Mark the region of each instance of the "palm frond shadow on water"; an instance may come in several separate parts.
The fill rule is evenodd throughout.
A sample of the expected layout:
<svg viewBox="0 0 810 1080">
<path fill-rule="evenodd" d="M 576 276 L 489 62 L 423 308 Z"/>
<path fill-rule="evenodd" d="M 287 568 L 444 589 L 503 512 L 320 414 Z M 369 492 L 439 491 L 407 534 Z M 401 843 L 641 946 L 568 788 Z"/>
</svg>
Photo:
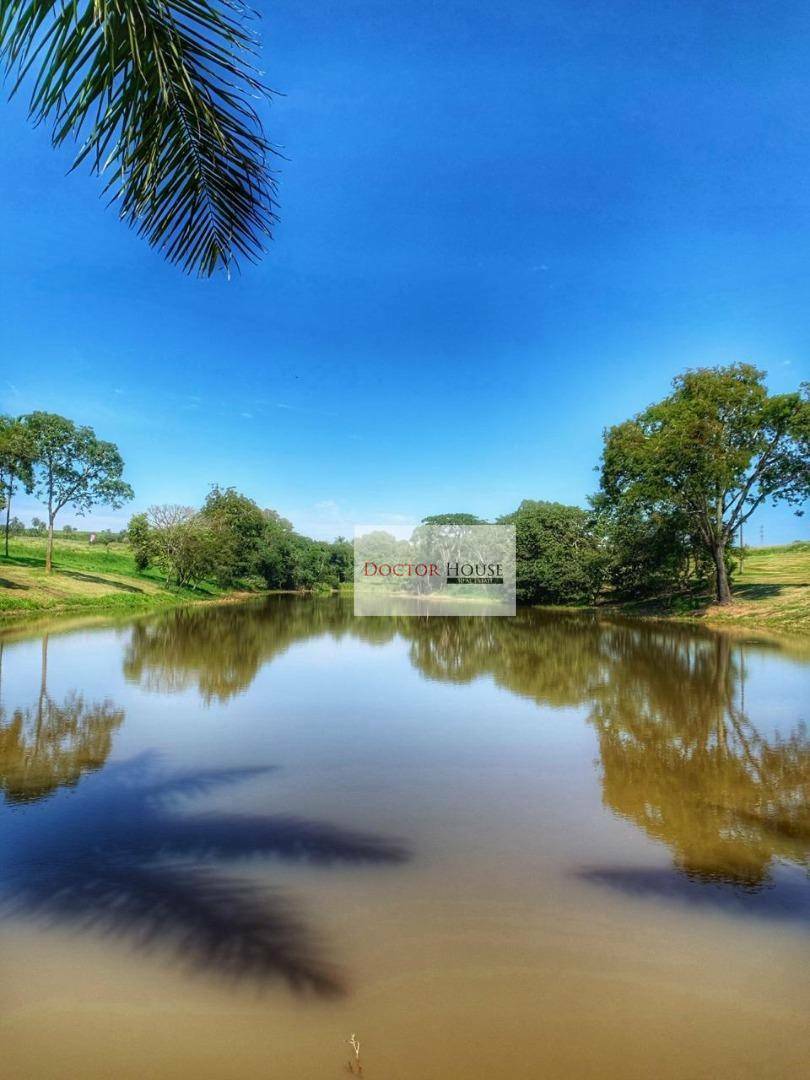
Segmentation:
<svg viewBox="0 0 810 1080">
<path fill-rule="evenodd" d="M 332 997 L 347 989 L 341 973 L 326 958 L 321 942 L 295 910 L 291 898 L 224 873 L 216 865 L 224 860 L 265 857 L 318 864 L 395 864 L 409 858 L 405 846 L 376 836 L 294 817 L 178 813 L 171 801 L 272 771 L 263 767 L 176 774 L 161 774 L 153 755 L 109 766 L 101 773 L 86 778 L 76 791 L 14 818 L 5 831 L 0 883 L 3 914 L 130 940 L 140 950 L 171 951 L 186 967 L 261 986 L 280 979 L 296 992 Z"/>
</svg>

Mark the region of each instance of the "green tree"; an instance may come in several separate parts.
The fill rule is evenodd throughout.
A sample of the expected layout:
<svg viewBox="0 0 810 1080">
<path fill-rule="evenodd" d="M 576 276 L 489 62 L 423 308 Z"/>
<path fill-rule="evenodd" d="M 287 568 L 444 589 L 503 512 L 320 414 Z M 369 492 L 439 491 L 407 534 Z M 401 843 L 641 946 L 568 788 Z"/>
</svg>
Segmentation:
<svg viewBox="0 0 810 1080">
<path fill-rule="evenodd" d="M 192 508 L 175 505 L 160 505 L 148 508 L 147 517 L 150 530 L 152 559 L 165 575 L 167 583 L 173 580 L 178 586 L 194 586 L 212 575 L 215 564 L 216 537 L 208 522 Z"/>
<path fill-rule="evenodd" d="M 471 558 L 475 561 L 484 562 L 495 554 L 492 549 L 479 552 L 477 542 L 480 538 L 480 533 L 475 527 L 487 524 L 474 514 L 461 512 L 436 514 L 423 518 L 420 525 L 413 531 L 409 542 L 400 543 L 403 561 L 424 562 L 436 561 L 441 567 L 456 559 Z M 405 590 L 423 593 L 434 591 L 439 585 L 434 578 L 408 578 L 401 584 Z"/>
<path fill-rule="evenodd" d="M 266 165 L 271 151 L 252 101 L 269 95 L 251 62 L 256 43 L 241 6 L 228 0 L 91 0 L 67 4 L 49 0 L 7 0 L 0 7 L 0 54 L 8 69 L 19 73 L 18 85 L 31 70 L 34 76 L 29 111 L 35 122 L 51 121 L 54 146 L 74 137 L 82 144 L 73 166 L 86 161 L 94 173 L 110 176 L 104 190 L 118 206 L 118 214 L 152 245 L 185 270 L 209 277 L 219 266 L 228 269 L 240 256 L 256 260 L 273 224 L 275 183 Z"/>
<path fill-rule="evenodd" d="M 52 573 L 53 540 L 54 524 L 59 511 L 67 505 L 72 505 L 80 516 L 96 505 L 107 505 L 116 508 L 133 496 L 132 488 L 122 479 L 124 464 L 117 447 L 112 443 L 99 440 L 92 428 L 76 425 L 66 417 L 44 412 L 35 412 L 24 417 L 34 445 L 37 465 L 36 490 L 39 498 L 48 508 L 48 539 L 46 555 L 46 573 Z"/>
<path fill-rule="evenodd" d="M 126 538 L 132 548 L 136 567 L 141 573 L 148 568 L 153 551 L 153 542 L 149 523 L 146 513 L 131 516 L 126 534 Z"/>
<path fill-rule="evenodd" d="M 354 572 L 354 548 L 352 542 L 341 536 L 337 536 L 330 546 L 330 562 L 340 583 L 353 581 Z"/>
<path fill-rule="evenodd" d="M 31 529 L 38 535 L 44 535 L 47 531 L 47 524 L 41 519 L 37 517 L 33 517 L 31 521 Z"/>
<path fill-rule="evenodd" d="M 19 419 L 0 415 L 0 507 L 5 508 L 4 550 L 8 558 L 12 498 L 20 486 L 29 494 L 33 489 L 34 479 L 33 471 L 34 453 L 31 437 L 26 425 Z"/>
<path fill-rule="evenodd" d="M 517 596 L 523 603 L 572 603 L 593 602 L 601 586 L 605 568 L 605 556 L 592 525 L 592 516 L 581 508 L 552 502 L 524 500 L 515 512 L 499 519 L 499 523 L 515 525 Z"/>
<path fill-rule="evenodd" d="M 689 527 L 689 521 L 681 512 L 654 507 L 648 509 L 628 500 L 612 502 L 600 492 L 592 501 L 600 541 L 604 545 L 606 580 L 616 598 L 635 598 L 672 595 L 692 587 L 696 582 L 706 583 L 713 572 L 713 563 L 703 548 L 695 542 Z"/>
<path fill-rule="evenodd" d="M 717 602 L 724 604 L 732 599 L 725 554 L 735 532 L 766 499 L 797 505 L 810 494 L 810 404 L 806 386 L 796 393 L 770 395 L 764 383 L 764 373 L 745 363 L 690 371 L 675 378 L 670 396 L 606 432 L 601 474 L 602 493 L 614 505 L 626 500 L 650 510 L 676 511 L 684 515 L 694 536 L 711 557 L 714 566 Z"/>
<path fill-rule="evenodd" d="M 482 524 L 486 523 L 482 519 L 473 514 L 467 513 L 447 513 L 428 516 L 422 519 L 422 524 L 433 526 L 445 526 L 449 527 L 456 526 L 468 526 Z"/>
<path fill-rule="evenodd" d="M 215 536 L 214 557 L 214 575 L 217 583 L 223 587 L 230 587 L 247 578 L 255 577 L 258 573 L 261 547 L 266 527 L 266 516 L 255 502 L 232 487 L 224 488 L 213 485 L 202 508 L 201 515 Z"/>
<path fill-rule="evenodd" d="M 338 574 L 332 562 L 330 545 L 326 542 L 314 540 L 295 534 L 296 547 L 294 561 L 294 584 L 296 588 L 312 590 L 321 587 L 325 590 L 336 587 L 338 583 Z"/>
<path fill-rule="evenodd" d="M 282 589 L 293 588 L 292 558 L 294 549 L 292 524 L 272 509 L 264 509 L 265 525 L 258 560 L 257 571 L 270 589 Z"/>
<path fill-rule="evenodd" d="M 341 579 L 338 567 L 334 558 L 333 546 L 327 542 L 314 540 L 294 532 L 290 523 L 272 511 L 265 511 L 266 524 L 257 564 L 257 572 L 269 589 L 300 590 L 335 588 Z"/>
</svg>

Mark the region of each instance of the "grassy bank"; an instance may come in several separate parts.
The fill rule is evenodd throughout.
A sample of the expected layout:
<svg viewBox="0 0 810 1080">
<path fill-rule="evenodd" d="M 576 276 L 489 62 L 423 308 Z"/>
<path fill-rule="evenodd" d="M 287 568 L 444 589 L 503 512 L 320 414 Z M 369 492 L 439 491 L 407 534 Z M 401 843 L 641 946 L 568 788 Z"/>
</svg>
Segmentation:
<svg viewBox="0 0 810 1080">
<path fill-rule="evenodd" d="M 733 604 L 726 606 L 715 605 L 710 595 L 675 598 L 666 602 L 623 605 L 623 610 L 632 614 L 698 619 L 711 625 L 766 630 L 784 633 L 810 634 L 810 542 L 799 542 L 786 546 L 751 549 L 743 561 L 743 567 L 733 575 Z"/>
<path fill-rule="evenodd" d="M 65 613 L 79 615 L 136 613 L 181 603 L 227 599 L 228 594 L 208 583 L 197 589 L 167 587 L 156 569 L 138 572 L 130 548 L 127 544 L 91 545 L 83 540 L 56 540 L 53 575 L 44 573 L 45 541 L 38 538 L 16 538 L 11 541 L 9 558 L 0 555 L 0 623 Z M 621 611 L 635 615 L 699 620 L 711 625 L 810 635 L 810 541 L 787 546 L 753 549 L 745 558 L 742 571 L 734 574 L 734 601 L 729 607 L 717 607 L 709 594 L 620 606 Z M 351 595 L 351 587 L 341 587 L 341 591 Z"/>
<path fill-rule="evenodd" d="M 44 572 L 45 542 L 42 538 L 12 538 L 8 558 L 0 554 L 0 620 L 64 613 L 133 613 L 185 602 L 219 599 L 227 595 L 209 583 L 197 589 L 167 587 L 158 571 L 151 568 L 142 573 L 136 569 L 131 549 L 125 544 L 94 545 L 78 540 L 56 540 L 54 550 L 54 574 L 48 575 Z"/>
</svg>

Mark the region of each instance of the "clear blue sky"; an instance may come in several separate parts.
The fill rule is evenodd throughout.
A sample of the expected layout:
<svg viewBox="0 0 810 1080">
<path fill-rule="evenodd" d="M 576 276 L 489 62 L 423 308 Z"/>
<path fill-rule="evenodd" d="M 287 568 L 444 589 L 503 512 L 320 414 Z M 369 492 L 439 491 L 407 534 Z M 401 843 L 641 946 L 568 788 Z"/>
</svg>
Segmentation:
<svg viewBox="0 0 810 1080">
<path fill-rule="evenodd" d="M 261 4 L 266 80 L 283 93 L 267 111 L 267 131 L 289 160 L 280 163 L 281 222 L 268 257 L 232 280 L 197 281 L 164 264 L 99 201 L 99 183 L 83 173 L 64 176 L 69 158 L 26 122 L 22 100 L 5 106 L 0 131 L 0 222 L 5 256 L 0 287 L 0 410 L 17 413 L 42 408 L 67 414 L 120 444 L 137 498 L 115 521 L 153 502 L 200 503 L 210 481 L 235 485 L 315 535 L 331 536 L 358 521 L 413 520 L 433 512 L 467 510 L 488 517 L 509 511 L 524 497 L 582 502 L 595 485 L 602 430 L 666 393 L 672 376 L 685 367 L 745 360 L 766 368 L 773 390 L 793 389 L 810 371 L 810 11 L 804 3 L 593 2 L 368 0 L 295 4 Z M 808 535 L 806 522 L 781 509 L 761 516 L 767 543 Z"/>
</svg>

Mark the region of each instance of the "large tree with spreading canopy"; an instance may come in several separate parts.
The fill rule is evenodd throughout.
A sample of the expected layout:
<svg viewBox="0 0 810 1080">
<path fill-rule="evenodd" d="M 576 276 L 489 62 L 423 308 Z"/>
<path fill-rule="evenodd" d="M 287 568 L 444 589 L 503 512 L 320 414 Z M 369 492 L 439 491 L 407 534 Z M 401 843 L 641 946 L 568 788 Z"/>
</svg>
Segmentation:
<svg viewBox="0 0 810 1080">
<path fill-rule="evenodd" d="M 124 464 L 116 444 L 99 440 L 91 427 L 75 425 L 70 419 L 54 414 L 38 411 L 24 417 L 34 447 L 36 464 L 36 494 L 46 506 L 48 515 L 47 527 L 46 572 L 52 572 L 54 522 L 59 512 L 69 504 L 81 515 L 96 505 L 105 505 L 116 508 L 133 496 L 132 487 L 122 479 Z"/>
<path fill-rule="evenodd" d="M 732 599 L 725 553 L 736 531 L 765 501 L 784 502 L 798 507 L 810 494 L 810 403 L 806 384 L 794 393 L 770 394 L 765 384 L 765 373 L 746 363 L 691 370 L 674 378 L 672 394 L 630 419 L 606 430 L 601 473 L 602 494 L 609 502 L 634 504 L 648 512 L 662 510 L 682 512 L 696 540 L 711 556 L 715 569 L 717 602 L 724 604 Z"/>
</svg>

